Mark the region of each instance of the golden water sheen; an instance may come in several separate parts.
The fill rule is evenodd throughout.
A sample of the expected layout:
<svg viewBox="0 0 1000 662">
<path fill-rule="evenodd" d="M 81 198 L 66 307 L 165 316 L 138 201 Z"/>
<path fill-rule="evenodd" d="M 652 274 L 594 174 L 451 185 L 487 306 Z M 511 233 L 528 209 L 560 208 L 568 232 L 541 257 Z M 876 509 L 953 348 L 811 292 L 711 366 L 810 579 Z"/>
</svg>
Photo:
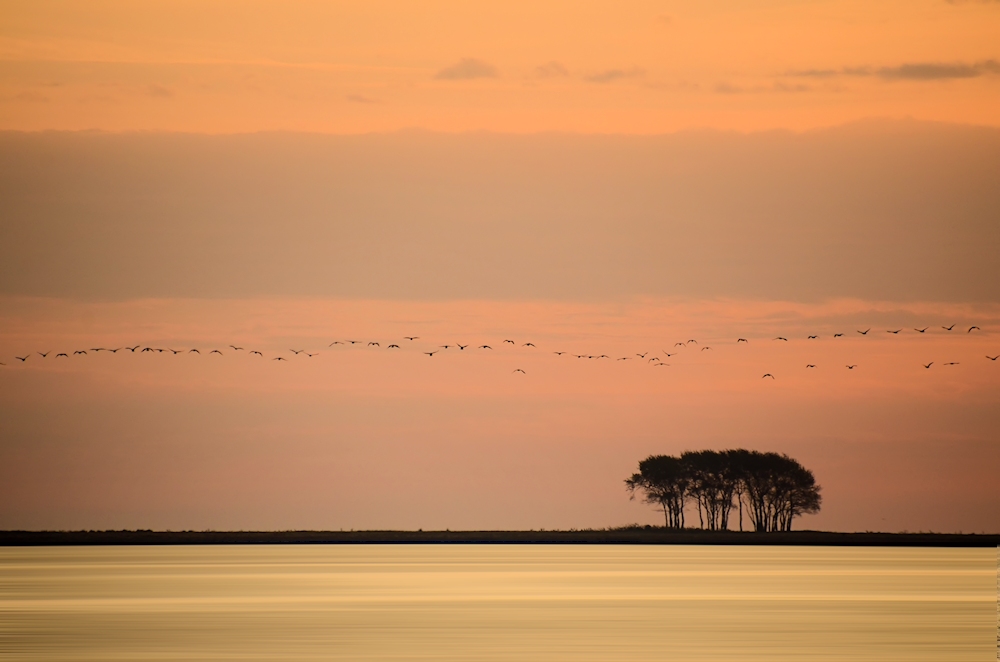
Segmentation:
<svg viewBox="0 0 1000 662">
<path fill-rule="evenodd" d="M 921 549 L 788 547 L 482 545 L 292 545 L 282 546 L 0 548 L 0 660 L 673 660 L 821 660 L 992 661 L 996 643 L 996 549 Z"/>
</svg>

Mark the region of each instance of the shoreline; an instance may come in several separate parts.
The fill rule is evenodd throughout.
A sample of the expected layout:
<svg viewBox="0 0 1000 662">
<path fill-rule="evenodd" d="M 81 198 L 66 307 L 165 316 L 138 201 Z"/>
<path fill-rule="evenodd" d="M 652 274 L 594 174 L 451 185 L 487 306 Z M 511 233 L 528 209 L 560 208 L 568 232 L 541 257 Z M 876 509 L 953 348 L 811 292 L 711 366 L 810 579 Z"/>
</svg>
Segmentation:
<svg viewBox="0 0 1000 662">
<path fill-rule="evenodd" d="M 640 528 L 615 530 L 537 531 L 212 531 L 13 531 L 0 531 L 0 547 L 195 545 L 328 544 L 561 544 L 624 545 L 696 545 L 912 547 L 1000 547 L 1000 534 L 910 533 L 888 533 L 874 532 L 852 533 L 801 531 L 765 533 L 726 531 L 670 531 Z"/>
</svg>

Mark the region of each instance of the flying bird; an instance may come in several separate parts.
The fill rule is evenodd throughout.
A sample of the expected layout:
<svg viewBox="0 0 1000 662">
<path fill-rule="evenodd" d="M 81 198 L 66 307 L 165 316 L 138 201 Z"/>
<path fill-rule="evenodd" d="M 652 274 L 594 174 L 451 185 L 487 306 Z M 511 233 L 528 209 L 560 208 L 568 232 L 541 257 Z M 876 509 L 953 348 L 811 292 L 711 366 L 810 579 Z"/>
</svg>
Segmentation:
<svg viewBox="0 0 1000 662">
<path fill-rule="evenodd" d="M 42 358 L 46 358 L 51 351 L 45 353 L 39 352 L 37 352 Z"/>
<path fill-rule="evenodd" d="M 833 337 L 841 337 L 845 334 L 841 333 L 835 333 Z"/>
<path fill-rule="evenodd" d="M 187 352 L 190 353 L 199 353 L 200 355 L 200 351 L 198 349 L 194 348 L 191 349 Z"/>
<path fill-rule="evenodd" d="M 961 363 L 957 362 L 951 362 L 943 364 L 947 366 L 954 365 L 958 365 Z"/>
<path fill-rule="evenodd" d="M 470 345 L 465 345 L 457 344 L 457 347 L 461 350 L 463 350 Z"/>
<path fill-rule="evenodd" d="M 403 338 L 407 340 L 410 341 L 412 341 L 418 339 L 419 339 L 419 337 L 413 336 L 408 336 Z"/>
<path fill-rule="evenodd" d="M 896 334 L 901 333 L 899 332 L 903 329 L 899 329 L 897 330 L 887 330 L 887 333 Z"/>
<path fill-rule="evenodd" d="M 855 364 L 851 365 L 847 365 L 846 367 L 850 370 L 852 370 L 858 366 Z"/>
<path fill-rule="evenodd" d="M 251 351 L 250 354 L 255 354 L 261 356 L 263 356 L 261 352 L 254 350 L 255 351 Z"/>
<path fill-rule="evenodd" d="M 358 344 L 362 342 L 362 341 L 349 340 L 347 342 L 353 345 L 354 344 Z"/>
<path fill-rule="evenodd" d="M 506 339 L 502 342 L 505 343 L 511 343 L 509 344 L 515 345 L 516 343 L 512 340 Z"/>
<path fill-rule="evenodd" d="M 933 364 L 935 362 L 931 362 L 927 364 L 922 364 L 925 369 L 929 369 Z"/>
<path fill-rule="evenodd" d="M 297 350 L 292 349 L 288 350 L 290 351 L 297 355 L 305 351 L 306 350 Z"/>
<path fill-rule="evenodd" d="M 84 350 L 78 350 L 73 352 L 74 355 L 85 355 L 88 353 Z"/>
<path fill-rule="evenodd" d="M 968 329 L 967 333 L 971 333 L 972 330 L 981 330 L 980 327 L 976 326 L 972 326 Z"/>
<path fill-rule="evenodd" d="M 954 329 L 955 325 L 956 324 L 952 324 L 952 325 L 947 327 L 943 326 L 941 327 L 942 329 L 950 331 Z"/>
<path fill-rule="evenodd" d="M 523 374 L 526 374 L 524 370 L 519 368 L 513 371 L 512 374 L 515 373 L 519 372 Z"/>
<path fill-rule="evenodd" d="M 648 353 L 647 351 L 646 353 L 638 354 L 635 355 L 640 358 L 645 358 Z"/>
<path fill-rule="evenodd" d="M 813 364 L 808 364 L 807 363 L 806 368 L 814 368 L 817 366 Z"/>
<path fill-rule="evenodd" d="M 530 347 L 535 347 L 535 345 L 533 343 L 529 342 L 525 343 L 521 346 Z"/>
<path fill-rule="evenodd" d="M 306 356 L 311 358 L 312 357 L 317 355 L 318 353 L 319 352 L 313 353 L 305 352 Z"/>
<path fill-rule="evenodd" d="M 134 353 L 135 351 L 141 345 L 137 345 L 133 347 L 125 347 L 125 349 L 129 349 L 130 351 L 130 352 Z"/>
<path fill-rule="evenodd" d="M 701 348 L 701 351 L 710 350 L 712 350 L 713 349 L 709 346 L 705 346 Z"/>
<path fill-rule="evenodd" d="M 488 345 L 483 345 L 478 347 L 478 348 L 483 349 L 488 349 L 492 350 L 492 347 Z"/>
<path fill-rule="evenodd" d="M 924 327 L 923 329 L 915 328 L 913 329 L 916 331 L 920 333 L 925 333 L 929 327 Z"/>
<path fill-rule="evenodd" d="M 288 360 L 282 357 L 276 357 L 271 360 L 280 361 L 286 361 Z"/>
<path fill-rule="evenodd" d="M 177 350 L 169 349 L 169 351 L 176 355 L 182 352 L 182 350 Z"/>
<path fill-rule="evenodd" d="M 211 351 L 210 354 L 215 353 L 222 355 L 222 353 L 220 350 L 216 349 L 215 349 Z"/>
<path fill-rule="evenodd" d="M 691 343 L 698 344 L 696 340 L 692 339 L 690 340 L 688 340 L 687 343 Z"/>
<path fill-rule="evenodd" d="M 243 347 L 239 347 L 232 345 L 230 345 L 231 348 L 236 351 L 240 351 L 244 349 Z"/>
<path fill-rule="evenodd" d="M 663 363 L 664 362 L 660 362 L 656 364 L 655 363 L 653 367 L 657 367 L 662 366 L 669 367 L 669 364 Z"/>
<path fill-rule="evenodd" d="M 762 375 L 762 379 L 770 377 L 771 379 L 775 379 L 773 375 L 769 373 Z"/>
<path fill-rule="evenodd" d="M 773 339 L 775 340 L 788 341 L 788 339 L 784 337 L 777 337 Z"/>
<path fill-rule="evenodd" d="M 816 335 L 810 335 L 806 337 L 808 338 L 806 339 L 818 339 L 818 336 Z"/>
<path fill-rule="evenodd" d="M 434 350 L 436 351 L 424 352 L 424 353 L 429 356 L 432 356 L 440 350 Z"/>
<path fill-rule="evenodd" d="M 622 357 L 617 359 L 618 361 L 625 360 L 630 360 L 630 357 Z"/>
<path fill-rule="evenodd" d="M 22 362 L 22 363 L 26 361 L 26 359 L 31 355 L 27 355 L 23 357 L 17 356 L 14 357 Z"/>
<path fill-rule="evenodd" d="M 441 345 L 443 346 L 438 346 L 443 349 L 447 349 L 451 347 L 453 345 Z"/>
<path fill-rule="evenodd" d="M 340 344 L 345 344 L 344 342 L 340 341 L 334 341 L 327 346 L 330 347 Z"/>
<path fill-rule="evenodd" d="M 857 332 L 862 335 L 867 335 L 868 333 L 871 329 L 869 328 L 864 331 L 862 331 L 858 330 Z"/>
<path fill-rule="evenodd" d="M 60 353 L 56 355 L 56 358 L 61 357 L 67 357 L 69 356 L 65 353 Z"/>
<path fill-rule="evenodd" d="M 737 343 L 741 342 L 748 343 L 748 340 L 744 338 L 738 338 L 737 341 Z"/>
<path fill-rule="evenodd" d="M 660 361 L 660 358 L 658 357 L 651 357 L 647 362 L 647 363 L 655 361 Z"/>
<path fill-rule="evenodd" d="M 391 344 L 386 348 L 389 349 L 394 348 L 398 348 L 401 347 L 397 344 Z"/>
<path fill-rule="evenodd" d="M 996 361 L 999 357 L 1000 359 L 1000 355 L 995 356 L 991 357 L 987 355 L 985 357 L 992 361 Z"/>
<path fill-rule="evenodd" d="M 371 342 L 368 342 L 367 346 L 373 346 L 380 347 L 380 345 L 379 343 L 374 341 L 369 341 Z"/>
<path fill-rule="evenodd" d="M 554 351 L 553 353 L 560 356 L 567 353 L 568 352 L 562 351 Z"/>
</svg>

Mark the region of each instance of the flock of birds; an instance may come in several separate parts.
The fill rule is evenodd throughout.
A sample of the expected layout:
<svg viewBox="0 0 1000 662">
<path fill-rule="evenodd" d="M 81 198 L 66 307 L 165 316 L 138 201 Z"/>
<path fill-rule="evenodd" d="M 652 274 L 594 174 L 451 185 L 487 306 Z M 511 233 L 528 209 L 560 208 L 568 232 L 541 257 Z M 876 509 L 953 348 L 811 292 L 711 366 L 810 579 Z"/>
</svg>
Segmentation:
<svg viewBox="0 0 1000 662">
<path fill-rule="evenodd" d="M 116 354 L 121 351 L 134 353 L 203 354 L 199 348 L 177 349 L 137 345 L 112 348 L 100 347 L 55 353 L 54 359 L 105 352 Z M 710 345 L 700 346 L 695 338 L 675 343 L 672 351 L 662 350 L 661 355 L 650 356 L 651 352 L 637 353 L 633 356 L 613 357 L 617 361 L 638 360 L 654 367 L 670 367 L 664 360 L 675 355 L 678 350 L 695 345 L 701 352 L 714 350 Z M 493 347 L 488 344 L 476 345 L 455 343 L 437 346 L 421 352 L 429 357 L 456 348 L 459 352 L 471 348 L 482 351 L 492 351 Z M 335 340 L 327 346 L 331 348 L 341 345 L 346 347 L 360 345 L 367 348 L 383 349 L 380 341 Z M 570 356 L 578 359 L 599 360 L 612 360 L 612 356 L 605 354 L 577 354 L 565 351 L 552 351 L 557 356 Z M 231 344 L 224 350 L 228 352 L 245 352 L 249 355 L 267 359 L 263 352 Z M 14 356 L 15 360 L 25 363 L 36 355 L 46 360 L 53 351 L 38 351 L 20 356 Z M 303 349 L 289 349 L 295 356 L 314 357 L 319 353 Z M 386 343 L 385 350 L 402 350 L 400 343 Z M 408 344 L 420 340 L 420 336 L 404 336 L 402 340 Z M 520 343 L 522 348 L 538 349 L 533 342 Z M 519 346 L 514 340 L 504 339 L 500 345 Z M 966 335 L 981 330 L 979 326 L 972 325 L 966 331 Z M 735 341 L 736 345 L 749 344 L 749 339 L 740 337 Z M 873 330 L 869 328 L 855 331 L 862 336 L 867 336 Z M 225 351 L 215 348 L 204 353 L 223 355 Z M 281 362 L 290 360 L 283 356 L 275 356 L 269 360 Z M 944 331 L 951 332 L 955 330 L 956 324 L 941 327 Z M 935 365 L 934 361 L 920 364 L 926 369 L 930 369 Z M 994 356 L 986 355 L 986 359 L 996 362 L 1000 358 L 999 354 Z M 897 335 L 905 329 L 886 330 L 886 333 Z M 788 337 L 776 336 L 773 341 L 788 342 Z M 959 366 L 958 360 L 940 364 L 946 366 Z M 511 374 L 527 374 L 523 368 L 516 368 Z M 858 364 L 845 364 L 848 371 L 858 368 Z M 930 327 L 912 329 L 923 335 Z M 809 334 L 805 340 L 817 340 L 821 336 Z M 761 379 L 776 379 L 769 371 Z M 817 365 L 809 363 L 804 368 L 813 370 Z M 843 337 L 845 333 L 834 333 L 833 338 Z M 7 366 L 5 362 L 0 362 L 0 366 Z"/>
</svg>

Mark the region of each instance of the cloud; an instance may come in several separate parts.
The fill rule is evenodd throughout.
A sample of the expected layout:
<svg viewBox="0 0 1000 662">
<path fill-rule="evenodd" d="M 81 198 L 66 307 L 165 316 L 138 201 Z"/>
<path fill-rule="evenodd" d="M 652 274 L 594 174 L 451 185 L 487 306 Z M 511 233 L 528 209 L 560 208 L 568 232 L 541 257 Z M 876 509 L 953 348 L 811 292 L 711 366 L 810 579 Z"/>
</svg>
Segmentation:
<svg viewBox="0 0 1000 662">
<path fill-rule="evenodd" d="M 435 79 L 450 80 L 464 80 L 480 78 L 493 78 L 498 77 L 498 70 L 491 64 L 475 58 L 463 58 L 457 63 L 449 67 L 444 68 L 435 75 Z"/>
<path fill-rule="evenodd" d="M 355 103 L 368 104 L 377 104 L 382 102 L 379 100 L 363 96 L 363 95 L 352 94 L 345 96 L 347 100 Z"/>
<path fill-rule="evenodd" d="M 554 61 L 549 62 L 538 66 L 535 70 L 536 77 L 543 78 L 550 78 L 565 77 L 569 76 L 569 71 L 565 66 L 558 62 Z"/>
<path fill-rule="evenodd" d="M 160 98 L 168 98 L 173 97 L 173 92 L 168 88 L 155 84 L 153 84 L 148 86 L 146 91 L 149 96 Z"/>
<path fill-rule="evenodd" d="M 799 77 L 826 78 L 841 76 L 866 77 L 877 77 L 887 81 L 896 80 L 930 81 L 974 78 L 990 74 L 1000 74 L 1000 62 L 991 59 L 973 63 L 906 63 L 892 67 L 846 67 L 839 69 L 811 69 L 788 72 L 788 75 Z"/>
<path fill-rule="evenodd" d="M 813 89 L 811 86 L 803 84 L 790 84 L 779 81 L 770 86 L 765 86 L 743 87 L 725 82 L 717 84 L 714 89 L 715 93 L 732 95 L 735 94 L 758 93 L 794 93 L 807 92 Z"/>
<path fill-rule="evenodd" d="M 610 83 L 625 79 L 640 77 L 645 75 L 645 70 L 634 67 L 626 70 L 620 69 L 611 69 L 584 77 L 588 82 L 603 84 Z"/>
</svg>

